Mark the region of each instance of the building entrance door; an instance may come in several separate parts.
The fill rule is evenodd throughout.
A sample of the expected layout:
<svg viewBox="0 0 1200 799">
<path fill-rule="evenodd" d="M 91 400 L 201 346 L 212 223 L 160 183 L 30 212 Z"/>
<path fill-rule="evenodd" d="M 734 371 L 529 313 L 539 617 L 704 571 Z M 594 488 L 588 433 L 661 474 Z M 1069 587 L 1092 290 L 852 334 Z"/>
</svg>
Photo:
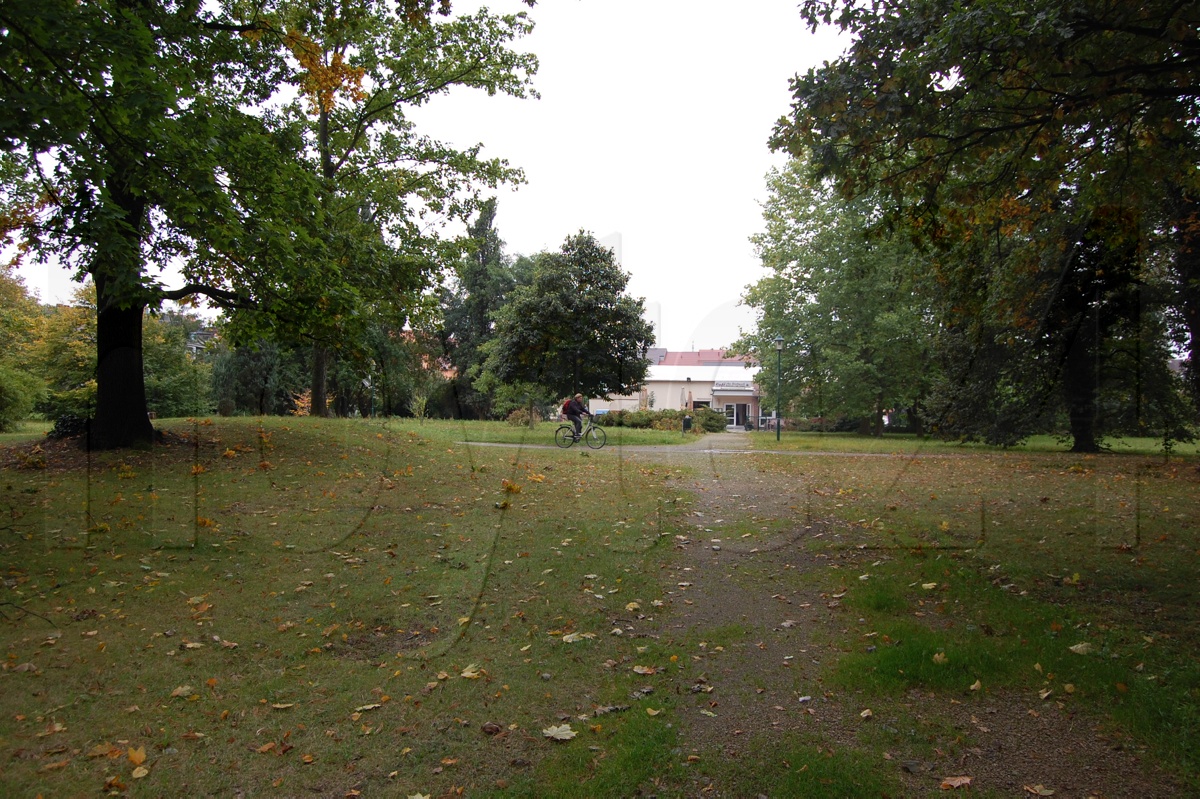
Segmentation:
<svg viewBox="0 0 1200 799">
<path fill-rule="evenodd" d="M 749 404 L 743 403 L 727 403 L 725 406 L 725 412 L 727 420 L 727 426 L 743 427 L 749 419 Z"/>
</svg>

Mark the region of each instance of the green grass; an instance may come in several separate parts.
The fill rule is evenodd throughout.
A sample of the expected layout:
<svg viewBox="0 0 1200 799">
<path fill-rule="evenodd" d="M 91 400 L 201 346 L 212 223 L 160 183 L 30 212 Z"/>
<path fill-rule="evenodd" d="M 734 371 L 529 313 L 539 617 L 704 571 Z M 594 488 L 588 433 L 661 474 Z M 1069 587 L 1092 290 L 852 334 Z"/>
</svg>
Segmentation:
<svg viewBox="0 0 1200 799">
<path fill-rule="evenodd" d="M 0 446 L 10 446 L 27 442 L 35 442 L 43 438 L 53 426 L 52 422 L 28 420 L 16 423 L 15 429 L 7 432 L 0 432 Z"/>
<path fill-rule="evenodd" d="M 918 455 L 923 454 L 979 453 L 1007 452 L 1014 453 L 1059 453 L 1068 451 L 1071 445 L 1060 438 L 1046 435 L 1034 436 L 1013 447 L 1001 448 L 980 443 L 947 442 L 933 437 L 901 433 L 890 433 L 881 437 L 865 436 L 854 433 L 784 432 L 778 442 L 773 431 L 757 431 L 749 433 L 752 448 L 760 450 L 799 452 L 813 451 L 826 452 Z M 1105 454 L 1163 456 L 1163 443 L 1161 439 L 1144 437 L 1121 437 L 1105 440 Z M 1195 456 L 1200 454 L 1200 442 L 1173 443 L 1171 456 Z"/>
<path fill-rule="evenodd" d="M 631 601 L 649 606 L 661 593 L 654 573 L 638 567 L 668 530 L 675 496 L 663 493 L 665 474 L 625 468 L 616 449 L 588 455 L 550 448 L 518 453 L 448 444 L 425 435 L 428 425 L 298 419 L 244 420 L 171 425 L 177 443 L 145 453 L 85 453 L 46 448 L 44 468 L 11 469 L 3 475 L 5 615 L 3 638 L 9 688 L 0 699 L 0 737 L 7 757 L 18 752 L 3 781 L 13 795 L 101 790 L 110 778 L 153 794 L 167 790 L 217 794 L 270 786 L 285 794 L 343 794 L 352 789 L 438 794 L 466 785 L 482 790 L 496 785 L 582 779 L 545 759 L 588 756 L 590 742 L 646 764 L 642 710 L 607 716 L 599 733 L 578 718 L 623 700 L 642 678 L 630 671 L 639 656 L 634 642 L 610 635 L 612 617 Z M 627 795 L 648 777 L 621 767 L 603 777 L 606 795 Z M 568 718 L 583 740 L 557 745 L 541 735 Z M 135 779 L 130 750 L 145 750 L 149 775 Z M 500 726 L 495 737 L 481 731 L 487 721 Z M 595 636 L 564 643 L 571 632 Z"/>
<path fill-rule="evenodd" d="M 476 447 L 475 442 L 523 443 L 526 430 L 497 423 L 299 419 L 167 421 L 170 444 L 148 452 L 92 454 L 54 444 L 13 446 L 0 477 L 1 641 L 0 751 L 5 795 L 72 795 L 120 788 L 132 795 L 189 794 L 363 795 L 580 796 L 696 796 L 711 783 L 734 795 L 898 795 L 901 791 L 882 752 L 928 744 L 869 738 L 836 752 L 793 732 L 757 742 L 753 762 L 732 760 L 681 740 L 676 722 L 692 675 L 685 648 L 671 640 L 611 634 L 631 618 L 640 630 L 670 623 L 664 579 L 690 498 L 681 481 L 690 470 L 625 460 L 618 445 L 594 452 L 548 446 L 553 424 L 537 427 L 537 448 Z M 824 683 L 832 690 L 878 697 L 877 708 L 915 689 L 964 700 L 972 695 L 1051 692 L 1051 699 L 1096 714 L 1135 736 L 1192 789 L 1200 787 L 1200 604 L 1195 577 L 1200 542 L 1197 458 L 955 449 L 912 457 L 863 457 L 863 452 L 740 455 L 721 464 L 793 487 L 801 496 L 787 518 L 758 509 L 717 534 L 758 544 L 805 522 L 827 525 L 804 545 L 837 567 L 773 574 L 769 593 L 815 588 L 841 599 L 845 622 L 827 631 Z M 763 635 L 756 621 L 695 630 L 688 635 L 731 652 Z M 578 736 L 553 742 L 541 731 L 566 723 Z M 624 443 L 656 443 L 651 431 L 621 431 Z"/>
<path fill-rule="evenodd" d="M 439 441 L 460 443 L 465 442 L 521 444 L 541 446 L 554 446 L 554 431 L 563 423 L 552 421 L 539 422 L 532 427 L 525 425 L 518 426 L 499 421 L 487 422 L 452 420 L 430 420 L 419 421 L 407 420 L 395 423 L 420 431 L 423 436 Z M 666 431 L 605 426 L 604 430 L 607 438 L 606 446 L 639 445 L 676 445 L 695 441 L 696 437 L 703 434 L 697 429 L 685 436 L 680 430 Z M 707 434 L 714 437 L 721 434 Z"/>
</svg>

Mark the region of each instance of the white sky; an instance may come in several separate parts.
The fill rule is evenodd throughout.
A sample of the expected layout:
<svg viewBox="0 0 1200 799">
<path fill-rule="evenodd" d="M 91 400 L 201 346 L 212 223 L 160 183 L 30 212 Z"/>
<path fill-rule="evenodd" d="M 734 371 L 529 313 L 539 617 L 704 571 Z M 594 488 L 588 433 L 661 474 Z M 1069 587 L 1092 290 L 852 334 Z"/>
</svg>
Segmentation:
<svg viewBox="0 0 1200 799">
<path fill-rule="evenodd" d="M 800 20 L 795 0 L 752 0 L 743 4 L 705 0 L 540 0 L 532 10 L 516 0 L 497 0 L 487 4 L 497 12 L 528 11 L 537 28 L 516 46 L 537 54 L 541 64 L 534 83 L 542 99 L 519 100 L 463 90 L 436 99 L 413 116 L 420 131 L 460 146 L 484 142 L 484 155 L 503 158 L 526 171 L 527 184 L 500 192 L 496 227 L 510 256 L 558 249 L 565 237 L 582 229 L 616 247 L 623 268 L 632 275 L 628 293 L 644 299 L 659 332 L 658 345 L 678 350 L 724 347 L 755 324 L 751 311 L 738 305 L 745 288 L 764 274 L 747 239 L 760 229 L 766 173 L 784 160 L 765 145 L 775 121 L 790 109 L 789 78 L 841 53 L 842 45 L 833 33 L 810 34 Z M 45 302 L 67 302 L 73 287 L 65 269 L 32 265 L 22 270 L 27 284 Z M 461 0 L 454 10 L 467 12 L 474 3 Z"/>
<path fill-rule="evenodd" d="M 785 160 L 765 144 L 776 120 L 790 110 L 789 78 L 841 53 L 842 45 L 833 33 L 812 34 L 803 26 L 794 0 L 753 0 L 745 3 L 687 0 L 540 0 L 533 9 L 511 0 L 488 4 L 498 12 L 526 9 L 537 27 L 518 47 L 538 54 L 540 65 L 535 81 L 541 100 L 517 100 L 462 91 L 436 100 L 414 117 L 420 129 L 461 146 L 483 141 L 486 153 L 524 168 L 528 183 L 499 195 L 496 227 L 510 255 L 558 249 L 565 237 L 583 228 L 609 244 L 619 235 L 618 256 L 631 278 L 628 293 L 644 298 L 659 329 L 659 345 L 678 350 L 724 347 L 754 325 L 753 313 L 738 304 L 745 287 L 764 275 L 748 238 L 760 229 L 767 171 Z"/>
</svg>

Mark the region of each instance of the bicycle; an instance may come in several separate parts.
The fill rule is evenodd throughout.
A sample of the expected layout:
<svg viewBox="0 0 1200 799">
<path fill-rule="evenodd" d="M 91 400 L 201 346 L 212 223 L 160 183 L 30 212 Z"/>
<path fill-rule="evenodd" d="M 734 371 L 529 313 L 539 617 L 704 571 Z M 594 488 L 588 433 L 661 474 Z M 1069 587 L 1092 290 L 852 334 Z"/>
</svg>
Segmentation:
<svg viewBox="0 0 1200 799">
<path fill-rule="evenodd" d="M 590 449 L 601 449 L 606 444 L 606 433 L 602 428 L 594 424 L 593 417 L 589 416 L 587 421 L 581 432 L 580 440 L 584 441 Z M 554 437 L 556 445 L 562 448 L 570 448 L 575 442 L 574 425 L 570 423 L 564 423 L 556 429 Z"/>
</svg>

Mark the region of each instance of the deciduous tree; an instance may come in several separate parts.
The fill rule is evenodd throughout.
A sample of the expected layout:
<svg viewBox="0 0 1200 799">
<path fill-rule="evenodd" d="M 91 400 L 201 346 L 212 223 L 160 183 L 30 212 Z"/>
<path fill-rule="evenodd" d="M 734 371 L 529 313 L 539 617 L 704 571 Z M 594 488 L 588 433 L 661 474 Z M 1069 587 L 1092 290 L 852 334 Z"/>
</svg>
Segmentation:
<svg viewBox="0 0 1200 799">
<path fill-rule="evenodd" d="M 629 278 L 615 262 L 612 251 L 600 245 L 591 234 L 582 232 L 567 238 L 559 253 L 542 253 L 535 258 L 531 284 L 516 287 L 503 307 L 493 314 L 496 336 L 482 346 L 487 358 L 476 386 L 482 391 L 492 391 L 504 386 L 517 387 L 531 405 L 578 393 L 594 398 L 628 394 L 640 388 L 650 365 L 644 354 L 653 341 L 653 328 L 643 317 L 643 300 L 624 294 Z"/>
</svg>

